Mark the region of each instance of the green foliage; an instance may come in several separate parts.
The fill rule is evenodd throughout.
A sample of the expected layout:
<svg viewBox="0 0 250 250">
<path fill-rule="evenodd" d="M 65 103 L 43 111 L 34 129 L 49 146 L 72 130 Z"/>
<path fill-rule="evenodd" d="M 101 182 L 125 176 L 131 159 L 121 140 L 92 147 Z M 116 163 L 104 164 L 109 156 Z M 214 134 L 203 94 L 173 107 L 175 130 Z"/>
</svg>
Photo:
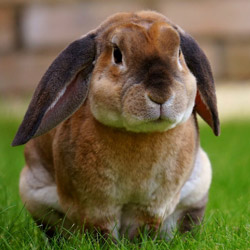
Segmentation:
<svg viewBox="0 0 250 250">
<path fill-rule="evenodd" d="M 13 118 L 6 118 L 3 115 L 0 120 L 0 249 L 116 249 L 224 249 L 249 249 L 250 213 L 249 199 L 250 195 L 249 180 L 250 150 L 250 122 L 230 122 L 222 125 L 222 133 L 220 137 L 215 137 L 207 126 L 202 126 L 201 131 L 201 143 L 203 147 L 208 153 L 213 166 L 213 181 L 210 192 L 210 197 L 205 219 L 203 225 L 197 229 L 193 235 L 189 233 L 184 236 L 177 233 L 171 241 L 153 240 L 142 233 L 140 241 L 131 243 L 125 239 L 121 239 L 116 245 L 109 240 L 103 240 L 100 235 L 98 241 L 92 234 L 76 235 L 72 235 L 69 240 L 62 239 L 59 234 L 49 242 L 33 221 L 21 202 L 18 193 L 18 180 L 21 169 L 24 164 L 23 153 L 23 147 L 12 148 L 10 145 L 20 121 Z"/>
</svg>

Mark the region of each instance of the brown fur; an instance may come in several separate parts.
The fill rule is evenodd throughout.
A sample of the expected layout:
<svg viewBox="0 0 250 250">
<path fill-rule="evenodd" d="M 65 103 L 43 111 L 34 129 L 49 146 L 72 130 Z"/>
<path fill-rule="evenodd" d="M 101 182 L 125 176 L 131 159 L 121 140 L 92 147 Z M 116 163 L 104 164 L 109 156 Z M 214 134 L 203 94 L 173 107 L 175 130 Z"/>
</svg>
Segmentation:
<svg viewBox="0 0 250 250">
<path fill-rule="evenodd" d="M 197 201 L 201 194 L 188 189 L 187 197 L 192 197 L 181 204 L 182 189 L 192 176 L 198 180 L 206 180 L 207 186 L 200 192 L 207 192 L 210 184 L 210 166 L 206 154 L 201 155 L 194 102 L 198 92 L 201 97 L 196 103 L 197 110 L 218 135 L 219 123 L 217 112 L 215 92 L 209 64 L 205 56 L 201 56 L 206 69 L 198 73 L 198 83 L 195 78 L 197 71 L 194 66 L 198 62 L 188 49 L 184 33 L 163 16 L 154 12 L 147 11 L 135 13 L 120 13 L 110 18 L 93 31 L 70 45 L 59 56 L 52 64 L 39 84 L 23 122 L 12 145 L 18 145 L 24 143 L 34 136 L 42 135 L 29 141 L 25 149 L 26 166 L 21 174 L 20 193 L 23 201 L 33 216 L 41 221 L 44 213 L 53 209 L 51 215 L 44 220 L 45 226 L 65 216 L 68 230 L 74 225 L 80 228 L 84 225 L 87 229 L 96 228 L 106 233 L 114 233 L 113 229 L 117 228 L 122 235 L 128 233 L 128 238 L 134 238 L 140 228 L 147 227 L 156 230 L 173 214 L 178 206 L 189 204 L 187 208 L 197 209 Z M 114 62 L 114 48 L 119 49 L 122 59 L 120 65 Z M 208 177 L 193 173 L 194 169 L 199 172 L 203 165 L 207 168 Z M 201 90 L 203 86 L 208 86 L 208 91 Z M 213 93 L 211 100 L 207 92 Z M 191 43 L 197 51 L 196 44 Z"/>
<path fill-rule="evenodd" d="M 50 132 L 29 142 L 26 147 L 26 162 L 32 169 L 33 163 L 33 152 L 30 148 L 35 146 L 44 162 L 49 172 L 55 173 L 53 176 L 56 180 L 61 205 L 64 211 L 68 211 L 66 216 L 76 223 L 83 223 L 88 222 L 98 228 L 103 228 L 106 222 L 96 218 L 97 214 L 91 215 L 91 207 L 100 207 L 102 211 L 106 206 L 110 207 L 114 206 L 114 213 L 107 220 L 117 220 L 121 215 L 121 211 L 116 211 L 119 206 L 121 210 L 127 204 L 140 202 L 136 195 L 146 191 L 137 189 L 141 184 L 149 178 L 151 178 L 153 165 L 161 159 L 171 159 L 173 165 L 168 167 L 168 169 L 162 169 L 155 178 L 160 178 L 162 187 L 168 190 L 174 190 L 178 193 L 181 187 L 190 174 L 192 168 L 193 162 L 191 155 L 195 155 L 198 146 L 195 142 L 197 139 L 197 133 L 194 127 L 194 120 L 192 116 L 185 124 L 181 125 L 176 128 L 164 133 L 136 134 L 120 130 L 107 127 L 96 121 L 91 115 L 88 103 L 83 106 L 69 119 Z M 149 214 L 145 211 L 139 212 L 136 208 L 138 215 L 138 220 L 142 226 L 152 220 L 157 222 L 157 215 Z M 114 196 L 112 186 L 117 189 L 122 187 L 122 185 L 129 185 L 131 192 L 125 197 L 120 199 Z M 154 206 L 162 202 L 163 197 L 155 202 Z M 117 169 L 112 169 L 111 164 L 116 164 Z M 138 166 L 145 166 L 145 168 L 138 169 Z M 49 139 L 54 135 L 53 141 Z M 51 145 L 54 145 L 51 153 Z M 147 198 L 144 202 L 150 202 Z M 50 157 L 53 153 L 54 159 Z"/>
</svg>

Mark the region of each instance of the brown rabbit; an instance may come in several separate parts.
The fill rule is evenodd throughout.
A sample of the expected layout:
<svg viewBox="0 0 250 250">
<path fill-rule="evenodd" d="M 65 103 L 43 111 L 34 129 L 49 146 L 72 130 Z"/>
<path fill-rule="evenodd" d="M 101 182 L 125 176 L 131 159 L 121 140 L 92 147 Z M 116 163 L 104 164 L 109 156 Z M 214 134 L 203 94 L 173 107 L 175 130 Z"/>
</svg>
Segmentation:
<svg viewBox="0 0 250 250">
<path fill-rule="evenodd" d="M 208 60 L 193 38 L 162 15 L 152 11 L 143 11 L 135 13 L 119 13 L 109 18 L 96 29 L 71 44 L 56 58 L 40 81 L 21 125 L 13 142 L 14 146 L 26 143 L 25 152 L 26 165 L 21 174 L 20 183 L 20 192 L 22 200 L 34 219 L 52 231 L 63 224 L 66 229 L 81 228 L 84 224 L 86 229 L 93 228 L 117 237 L 121 234 L 126 234 L 130 239 L 136 236 L 140 228 L 145 227 L 163 233 L 170 233 L 177 225 L 181 231 L 191 230 L 193 224 L 199 224 L 203 216 L 211 179 L 211 167 L 208 157 L 199 144 L 199 135 L 196 117 L 197 112 L 210 126 L 217 136 L 219 132 L 219 120 L 217 111 L 214 81 Z"/>
</svg>

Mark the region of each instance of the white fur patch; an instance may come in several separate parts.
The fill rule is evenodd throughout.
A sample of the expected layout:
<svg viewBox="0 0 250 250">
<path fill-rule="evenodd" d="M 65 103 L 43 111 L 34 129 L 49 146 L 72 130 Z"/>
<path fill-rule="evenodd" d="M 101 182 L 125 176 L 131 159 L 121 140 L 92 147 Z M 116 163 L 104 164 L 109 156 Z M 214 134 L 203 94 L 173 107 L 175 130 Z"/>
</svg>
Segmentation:
<svg viewBox="0 0 250 250">
<path fill-rule="evenodd" d="M 40 167 L 29 169 L 31 168 L 25 167 L 22 172 L 19 185 L 20 191 L 21 196 L 24 203 L 27 207 L 30 212 L 34 215 L 39 215 L 39 212 L 47 208 L 50 209 L 54 209 L 63 212 L 59 203 L 59 199 L 56 185 L 49 174 L 44 168 Z"/>
<path fill-rule="evenodd" d="M 180 204 L 180 206 L 191 206 L 196 203 L 200 201 L 207 193 L 209 189 L 211 181 L 212 175 L 211 165 L 206 153 L 200 148 L 200 150 L 198 151 L 196 159 L 194 168 L 192 173 L 188 180 L 184 185 L 181 191 Z"/>
<path fill-rule="evenodd" d="M 200 148 L 197 155 L 194 168 L 192 173 L 188 180 L 181 189 L 180 200 L 174 212 L 164 221 L 163 226 L 161 230 L 167 232 L 169 237 L 172 238 L 172 231 L 176 228 L 178 220 L 179 220 L 182 213 L 188 208 L 192 208 L 193 207 L 204 198 L 208 191 L 210 186 L 212 174 L 210 162 L 208 158 L 206 153 Z"/>
</svg>

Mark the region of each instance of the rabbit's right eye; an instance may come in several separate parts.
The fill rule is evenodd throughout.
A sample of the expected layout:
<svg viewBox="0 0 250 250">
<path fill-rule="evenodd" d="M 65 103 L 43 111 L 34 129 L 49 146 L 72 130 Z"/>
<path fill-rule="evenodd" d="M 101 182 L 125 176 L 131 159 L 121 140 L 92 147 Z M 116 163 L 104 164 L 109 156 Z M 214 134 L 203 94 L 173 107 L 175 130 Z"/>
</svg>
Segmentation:
<svg viewBox="0 0 250 250">
<path fill-rule="evenodd" d="M 116 45 L 113 49 L 113 54 L 114 62 L 117 64 L 121 64 L 122 62 L 122 54 L 120 50 Z"/>
</svg>

